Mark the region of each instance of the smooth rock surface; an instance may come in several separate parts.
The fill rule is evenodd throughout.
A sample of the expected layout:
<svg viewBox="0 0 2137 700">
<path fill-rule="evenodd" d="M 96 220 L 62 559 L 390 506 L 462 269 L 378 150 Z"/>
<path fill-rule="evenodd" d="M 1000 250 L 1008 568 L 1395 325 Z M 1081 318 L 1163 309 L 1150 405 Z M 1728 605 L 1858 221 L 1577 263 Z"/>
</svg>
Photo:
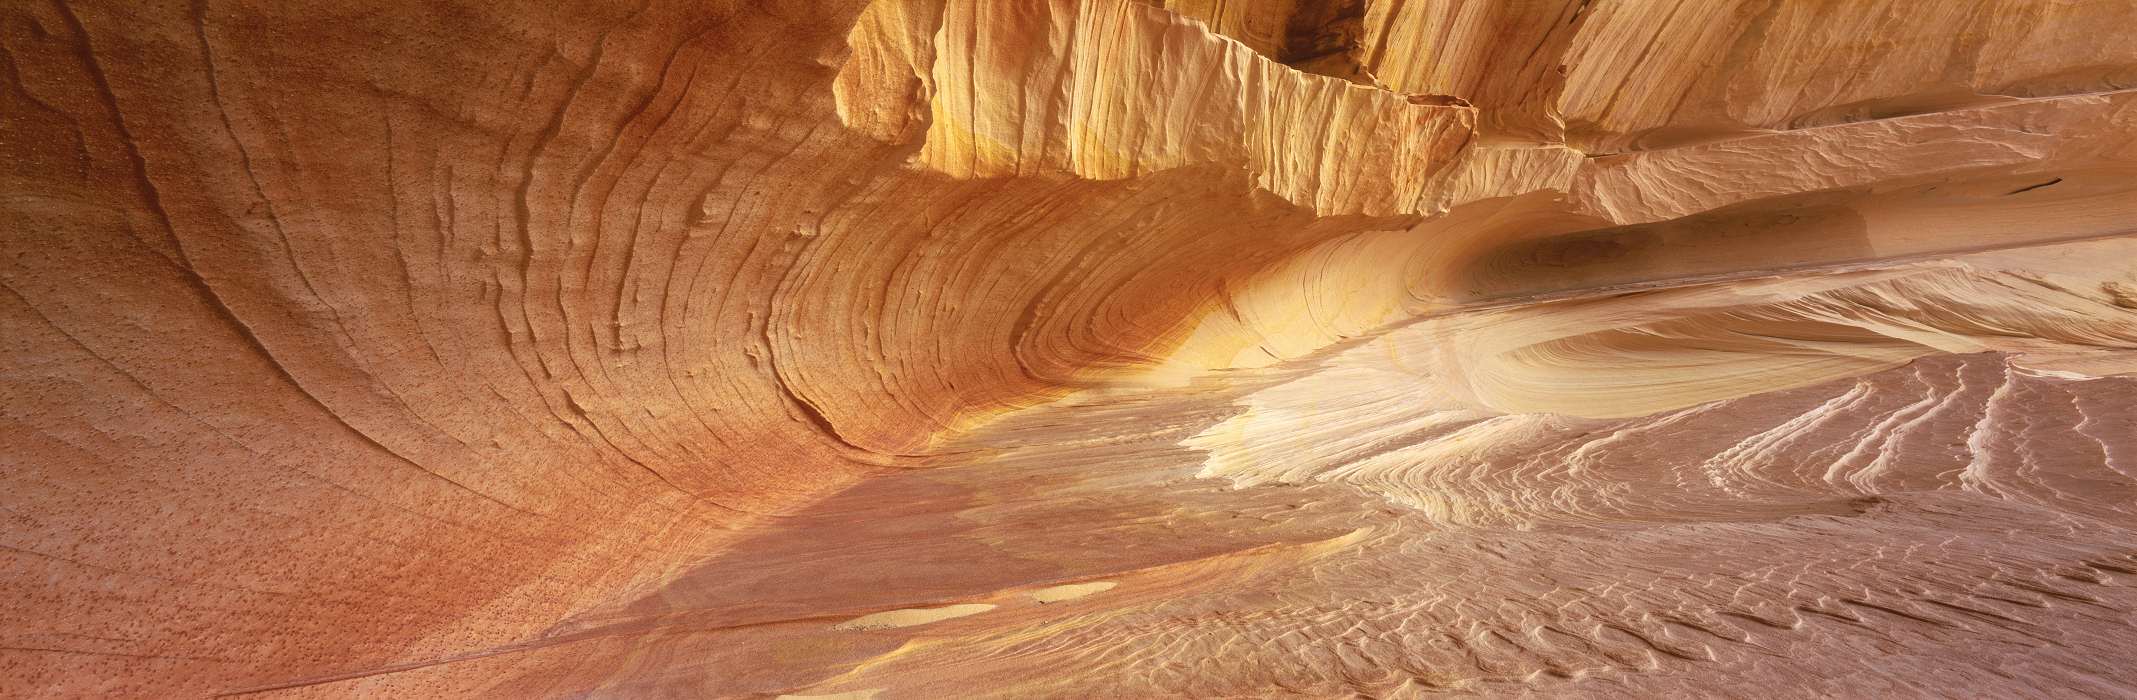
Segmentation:
<svg viewBox="0 0 2137 700">
<path fill-rule="evenodd" d="M 0 585 L 0 694 L 11 697 L 1411 697 L 1452 694 L 1630 697 L 2113 697 L 2137 687 L 2137 123 L 2137 3 L 2130 0 L 562 0 L 544 3 L 26 0 L 0 8 Z"/>
</svg>

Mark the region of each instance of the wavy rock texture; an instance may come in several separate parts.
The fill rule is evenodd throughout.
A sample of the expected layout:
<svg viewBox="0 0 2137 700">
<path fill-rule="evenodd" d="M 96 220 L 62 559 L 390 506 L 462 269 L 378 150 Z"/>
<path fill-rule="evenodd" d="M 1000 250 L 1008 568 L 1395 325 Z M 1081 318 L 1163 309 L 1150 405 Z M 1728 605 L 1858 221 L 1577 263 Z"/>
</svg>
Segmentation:
<svg viewBox="0 0 2137 700">
<path fill-rule="evenodd" d="M 2128 0 L 1270 0 L 718 0 L 512 4 L 215 0 L 136 4 L 30 0 L 0 13 L 0 663 L 0 694 L 28 696 L 1326 697 L 1525 693 L 1559 696 L 2116 696 L 2137 693 L 2137 462 L 2137 47 L 2114 33 L 2137 22 Z"/>
</svg>

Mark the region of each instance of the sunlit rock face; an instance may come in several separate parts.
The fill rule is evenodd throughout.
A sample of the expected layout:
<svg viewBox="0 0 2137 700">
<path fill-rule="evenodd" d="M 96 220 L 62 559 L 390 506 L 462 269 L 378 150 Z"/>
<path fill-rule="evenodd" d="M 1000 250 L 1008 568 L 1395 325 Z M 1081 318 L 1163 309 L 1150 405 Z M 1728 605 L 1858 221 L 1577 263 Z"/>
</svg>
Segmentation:
<svg viewBox="0 0 2137 700">
<path fill-rule="evenodd" d="M 1842 0 L 648 0 L 642 3 L 49 2 L 0 6 L 0 624 L 0 695 L 67 697 L 1411 697 L 1454 694 L 1640 697 L 2080 697 L 2137 692 L 2137 179 L 2137 1 Z"/>
</svg>

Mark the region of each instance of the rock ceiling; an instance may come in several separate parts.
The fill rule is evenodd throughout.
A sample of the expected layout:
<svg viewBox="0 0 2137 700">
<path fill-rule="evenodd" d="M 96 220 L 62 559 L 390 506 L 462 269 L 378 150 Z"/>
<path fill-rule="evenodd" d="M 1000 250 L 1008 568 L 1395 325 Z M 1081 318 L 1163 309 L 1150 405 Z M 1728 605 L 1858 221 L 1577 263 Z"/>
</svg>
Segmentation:
<svg viewBox="0 0 2137 700">
<path fill-rule="evenodd" d="M 563 0 L 537 3 L 250 0 L 133 3 L 27 0 L 0 15 L 0 695 L 72 697 L 1409 697 L 1452 694 L 1643 697 L 2119 696 L 2137 690 L 2137 168 L 2137 3 L 2129 0 Z"/>
</svg>

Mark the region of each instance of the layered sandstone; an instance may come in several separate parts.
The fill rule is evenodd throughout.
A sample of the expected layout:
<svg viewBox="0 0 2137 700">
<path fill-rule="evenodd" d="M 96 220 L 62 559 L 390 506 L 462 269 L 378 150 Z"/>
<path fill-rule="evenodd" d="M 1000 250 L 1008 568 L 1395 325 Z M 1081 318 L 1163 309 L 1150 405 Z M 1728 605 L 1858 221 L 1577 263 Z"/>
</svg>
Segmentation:
<svg viewBox="0 0 2137 700">
<path fill-rule="evenodd" d="M 2118 695 L 2132 692 L 2137 464 L 2137 57 L 2137 2 L 2093 1 L 1463 0 L 776 0 L 353 5 L 311 1 L 96 4 L 54 0 L 0 7 L 0 507 L 1 691 L 24 696 L 1379 696 L 1535 692 L 1554 695 Z"/>
</svg>

